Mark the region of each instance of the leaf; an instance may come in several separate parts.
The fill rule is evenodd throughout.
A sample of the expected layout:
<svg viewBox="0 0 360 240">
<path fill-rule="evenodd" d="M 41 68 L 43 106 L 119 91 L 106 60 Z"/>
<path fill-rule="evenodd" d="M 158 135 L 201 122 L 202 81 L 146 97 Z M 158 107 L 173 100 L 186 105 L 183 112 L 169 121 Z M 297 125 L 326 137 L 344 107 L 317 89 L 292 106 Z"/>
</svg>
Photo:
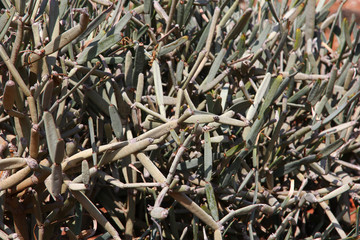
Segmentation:
<svg viewBox="0 0 360 240">
<path fill-rule="evenodd" d="M 250 107 L 247 113 L 246 118 L 246 119 L 251 120 L 252 120 L 256 113 L 256 111 L 258 108 L 265 94 L 268 89 L 268 87 L 270 84 L 271 78 L 271 74 L 269 73 L 267 73 L 264 78 L 260 85 L 257 92 L 256 93 L 255 98 L 253 103 Z"/>
<path fill-rule="evenodd" d="M 156 59 L 153 63 L 152 68 L 154 76 L 155 92 L 156 97 L 158 106 L 159 106 L 160 114 L 164 117 L 166 117 L 166 114 L 164 104 L 163 95 L 164 97 L 163 90 L 161 76 L 159 63 L 158 62 Z"/>
<path fill-rule="evenodd" d="M 212 149 L 211 144 L 210 135 L 209 131 L 205 131 L 204 134 L 205 143 L 204 144 L 204 175 L 205 181 L 210 182 L 212 173 L 212 167 L 213 163 L 212 154 Z"/>
<path fill-rule="evenodd" d="M 249 20 L 253 10 L 251 8 L 247 8 L 241 17 L 237 22 L 236 24 L 226 36 L 223 42 L 223 46 L 225 47 L 229 44 L 230 40 L 232 40 L 236 38 L 241 32 L 244 28 Z"/>
<path fill-rule="evenodd" d="M 219 221 L 219 218 L 217 204 L 215 195 L 214 190 L 211 184 L 209 183 L 208 182 L 205 186 L 205 190 L 208 204 L 209 206 L 210 212 L 215 221 Z"/>
<path fill-rule="evenodd" d="M 111 122 L 112 127 L 115 135 L 118 140 L 122 139 L 123 135 L 123 129 L 120 116 L 118 112 L 118 111 L 114 105 L 110 104 L 109 106 L 109 110 Z"/>
<path fill-rule="evenodd" d="M 12 21 L 13 17 L 15 13 L 15 7 L 12 7 L 10 10 L 10 12 L 6 12 L 3 14 L 2 15 L 0 19 L 0 41 L 2 40 L 5 35 L 8 31 L 8 29 Z"/>
<path fill-rule="evenodd" d="M 126 13 L 114 27 L 103 36 L 99 34 L 99 38 L 94 38 L 92 43 L 88 46 L 78 55 L 77 62 L 78 64 L 82 64 L 94 58 L 114 45 L 122 39 L 121 30 L 127 25 L 133 15 L 129 12 L 127 13 Z"/>
<path fill-rule="evenodd" d="M 47 144 L 49 151 L 50 159 L 53 163 L 56 157 L 56 149 L 60 136 L 56 127 L 52 114 L 49 112 L 45 111 L 43 115 L 45 130 Z"/>
<path fill-rule="evenodd" d="M 174 41 L 173 42 L 166 45 L 161 48 L 158 54 L 158 57 L 162 56 L 171 52 L 177 48 L 182 45 L 187 41 L 188 41 L 188 36 L 184 36 Z"/>
<path fill-rule="evenodd" d="M 78 42 L 86 37 L 97 28 L 101 24 L 104 22 L 107 16 L 113 8 L 111 5 L 110 7 L 105 10 L 89 23 L 85 31 L 80 34 L 73 42 L 73 43 L 77 43 Z"/>
</svg>

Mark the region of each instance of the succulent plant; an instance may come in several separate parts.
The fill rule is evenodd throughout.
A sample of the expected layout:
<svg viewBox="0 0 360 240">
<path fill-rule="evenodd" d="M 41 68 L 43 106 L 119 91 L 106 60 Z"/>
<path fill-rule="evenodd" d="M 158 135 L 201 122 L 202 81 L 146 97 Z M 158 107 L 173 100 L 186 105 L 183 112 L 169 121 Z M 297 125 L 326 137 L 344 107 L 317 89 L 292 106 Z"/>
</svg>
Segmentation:
<svg viewBox="0 0 360 240">
<path fill-rule="evenodd" d="M 77 239 L 81 238 L 104 239 L 258 239 L 351 238 L 359 235 L 359 150 L 360 79 L 358 74 L 360 51 L 360 33 L 354 18 L 343 18 L 340 5 L 336 13 L 329 15 L 334 0 L 250 1 L 231 0 L 113 1 L 104 0 L 78 1 L 0 0 L 0 88 L 2 92 L 0 111 L 0 172 L 0 239 Z"/>
</svg>

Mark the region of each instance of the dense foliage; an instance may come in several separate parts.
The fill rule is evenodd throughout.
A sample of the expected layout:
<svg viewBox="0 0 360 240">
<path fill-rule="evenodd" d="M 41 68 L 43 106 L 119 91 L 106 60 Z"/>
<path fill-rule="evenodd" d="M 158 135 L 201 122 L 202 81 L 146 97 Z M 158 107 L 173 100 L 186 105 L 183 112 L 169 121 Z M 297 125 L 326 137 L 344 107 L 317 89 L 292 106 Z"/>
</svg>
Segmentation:
<svg viewBox="0 0 360 240">
<path fill-rule="evenodd" d="M 133 239 L 266 239 L 343 238 L 359 236 L 359 160 L 359 113 L 360 79 L 358 75 L 360 49 L 359 40 L 360 34 L 355 19 L 342 18 L 341 5 L 336 13 L 329 15 L 329 10 L 335 0 L 250 1 L 230 0 L 114 1 L 102 0 L 79 1 L 55 0 L 1 0 L 0 25 L 0 89 L 2 94 L 0 112 L 0 171 L 0 239 Z"/>
</svg>

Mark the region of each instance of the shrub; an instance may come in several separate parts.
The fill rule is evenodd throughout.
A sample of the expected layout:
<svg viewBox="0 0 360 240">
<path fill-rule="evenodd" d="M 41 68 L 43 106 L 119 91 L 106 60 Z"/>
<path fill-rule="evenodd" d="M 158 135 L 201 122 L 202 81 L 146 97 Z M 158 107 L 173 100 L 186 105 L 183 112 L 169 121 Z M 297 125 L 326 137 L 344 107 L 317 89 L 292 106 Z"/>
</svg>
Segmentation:
<svg viewBox="0 0 360 240">
<path fill-rule="evenodd" d="M 358 236 L 359 202 L 359 136 L 358 132 L 360 80 L 357 74 L 360 49 L 358 42 L 360 33 L 354 19 L 342 18 L 341 8 L 329 17 L 329 9 L 335 1 L 251 1 L 228 0 L 211 2 L 206 0 L 170 1 L 113 1 L 103 0 L 81 1 L 16 1 L 2 0 L 0 23 L 0 77 L 2 96 L 0 127 L 0 168 L 2 172 L 0 184 L 0 237 L 4 239 L 74 239 L 91 237 L 98 239 L 146 239 L 239 239 L 342 238 Z"/>
</svg>

